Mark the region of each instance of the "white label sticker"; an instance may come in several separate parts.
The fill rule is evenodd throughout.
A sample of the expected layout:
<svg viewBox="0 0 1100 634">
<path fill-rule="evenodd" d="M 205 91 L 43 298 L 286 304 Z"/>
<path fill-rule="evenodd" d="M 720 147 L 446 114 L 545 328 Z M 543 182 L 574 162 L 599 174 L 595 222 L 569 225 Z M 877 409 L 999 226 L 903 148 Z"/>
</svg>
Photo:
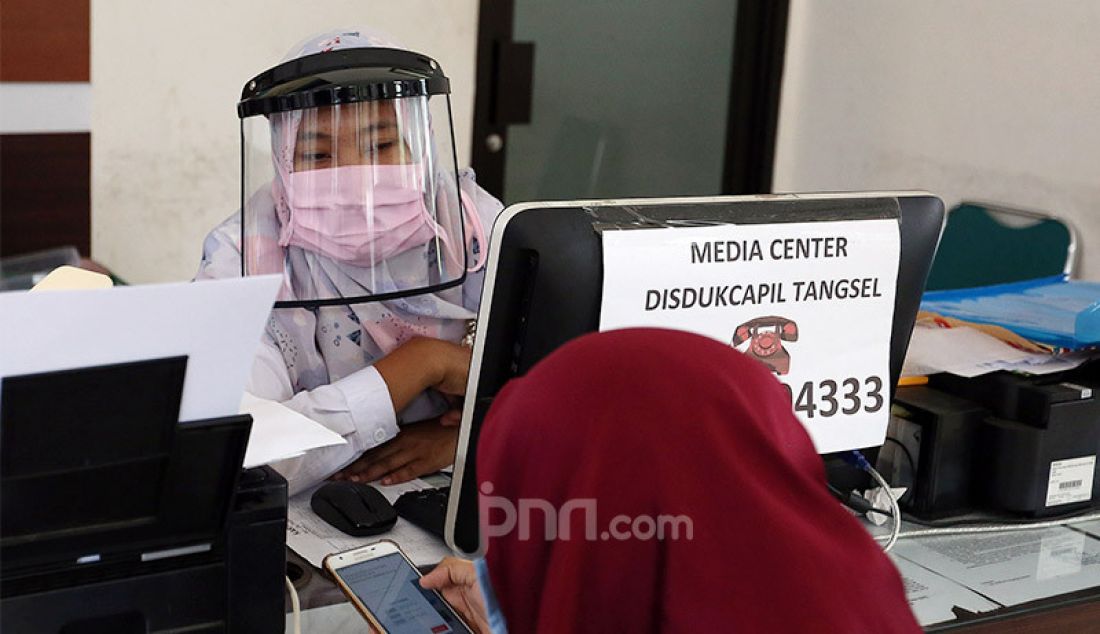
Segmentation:
<svg viewBox="0 0 1100 634">
<path fill-rule="evenodd" d="M 600 330 L 634 327 L 663 327 L 689 331 L 714 338 L 765 364 L 786 388 L 795 413 L 807 429 L 818 451 L 824 453 L 883 444 L 889 416 L 889 358 L 900 244 L 897 219 L 880 219 L 613 231 L 603 233 L 604 277 Z"/>
<path fill-rule="evenodd" d="M 1051 463 L 1046 500 L 1047 507 L 1091 500 L 1096 457 L 1096 455 L 1086 457 L 1056 461 Z"/>
</svg>

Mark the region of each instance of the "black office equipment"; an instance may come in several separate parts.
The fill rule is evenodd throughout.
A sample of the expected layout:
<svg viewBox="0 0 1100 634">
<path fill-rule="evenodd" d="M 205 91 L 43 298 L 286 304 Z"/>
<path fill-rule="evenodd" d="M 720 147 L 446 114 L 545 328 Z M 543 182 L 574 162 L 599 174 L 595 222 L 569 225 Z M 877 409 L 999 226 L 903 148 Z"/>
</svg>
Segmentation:
<svg viewBox="0 0 1100 634">
<path fill-rule="evenodd" d="M 445 525 L 447 506 L 451 489 L 450 486 L 405 492 L 396 500 L 394 507 L 400 517 L 442 539 L 445 537 Z"/>
<path fill-rule="evenodd" d="M 965 378 L 947 374 L 934 375 L 929 386 L 981 405 L 992 413 L 983 422 L 977 442 L 982 446 L 973 463 L 976 500 L 987 509 L 1041 516 L 1057 515 L 1094 506 L 1100 489 L 1100 471 L 1094 467 L 1100 452 L 1100 376 L 1094 364 L 1076 370 L 1044 376 L 1028 376 L 1006 372 L 998 372 L 973 378 Z"/>
<path fill-rule="evenodd" d="M 923 386 L 899 387 L 895 396 L 892 419 L 887 434 L 888 441 L 880 453 L 878 468 L 890 483 L 909 489 L 899 501 L 904 511 L 922 519 L 933 519 L 972 511 L 976 502 L 974 463 L 980 450 L 979 439 L 985 419 L 989 416 L 989 411 L 977 403 Z"/>
<path fill-rule="evenodd" d="M 370 485 L 348 481 L 334 481 L 325 484 L 315 491 L 311 498 L 311 508 L 320 517 L 328 523 L 344 533 L 354 537 L 365 537 L 379 534 L 390 530 L 396 522 L 398 515 L 392 506 L 380 491 Z"/>
<path fill-rule="evenodd" d="M 512 378 L 526 373 L 534 364 L 571 339 L 598 329 L 602 290 L 602 250 L 600 233 L 606 226 L 624 229 L 737 223 L 746 224 L 893 218 L 899 221 L 901 247 L 890 354 L 891 387 L 896 384 L 943 221 L 943 201 L 926 193 L 859 194 L 855 193 L 638 200 L 570 201 L 513 205 L 500 214 L 494 226 L 456 462 L 455 479 L 448 507 L 446 535 L 449 546 L 467 554 L 480 550 L 475 463 L 479 428 L 497 392 Z M 863 483 L 865 476 L 838 460 L 827 459 L 831 480 L 841 489 Z"/>
<path fill-rule="evenodd" d="M 248 414 L 179 424 L 177 419 L 187 358 L 179 357 L 3 378 L 0 389 L 0 620 L 6 632 L 171 632 L 282 631 L 285 623 L 283 581 L 285 567 L 286 481 L 269 468 L 240 471 L 252 419 Z"/>
</svg>

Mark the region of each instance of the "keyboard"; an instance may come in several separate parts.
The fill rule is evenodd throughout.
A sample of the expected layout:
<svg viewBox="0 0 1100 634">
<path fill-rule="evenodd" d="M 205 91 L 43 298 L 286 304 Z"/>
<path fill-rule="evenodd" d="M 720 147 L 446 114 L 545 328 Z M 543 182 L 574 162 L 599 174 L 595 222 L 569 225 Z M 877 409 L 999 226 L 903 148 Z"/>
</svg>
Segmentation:
<svg viewBox="0 0 1100 634">
<path fill-rule="evenodd" d="M 397 512 L 398 516 L 442 539 L 444 534 L 444 529 L 450 486 L 406 492 L 399 497 L 393 505 Z"/>
</svg>

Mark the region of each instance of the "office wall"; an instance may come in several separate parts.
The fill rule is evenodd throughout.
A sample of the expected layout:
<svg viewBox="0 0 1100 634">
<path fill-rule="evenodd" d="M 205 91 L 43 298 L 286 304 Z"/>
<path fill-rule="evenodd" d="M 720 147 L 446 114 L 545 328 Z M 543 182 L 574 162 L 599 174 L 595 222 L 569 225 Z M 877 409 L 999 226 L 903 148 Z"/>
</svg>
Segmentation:
<svg viewBox="0 0 1100 634">
<path fill-rule="evenodd" d="M 235 106 L 245 80 L 278 62 L 292 45 L 310 34 L 331 28 L 363 25 L 383 30 L 399 42 L 437 58 L 451 79 L 459 162 L 468 165 L 472 121 L 477 12 L 477 0 L 320 0 L 312 2 L 257 0 L 193 0 L 189 1 L 93 0 L 91 50 L 92 100 L 92 255 L 131 283 L 190 279 L 198 266 L 204 234 L 237 209 L 239 197 L 239 130 Z"/>
<path fill-rule="evenodd" d="M 1077 226 L 1083 239 L 1083 277 L 1100 280 L 1100 106 L 1100 3 L 1090 0 L 1036 2 L 1029 0 L 945 0 L 870 2 L 855 0 L 792 0 L 775 174 L 776 191 L 923 188 L 942 196 L 950 206 L 961 199 L 986 199 L 1064 214 Z"/>
</svg>

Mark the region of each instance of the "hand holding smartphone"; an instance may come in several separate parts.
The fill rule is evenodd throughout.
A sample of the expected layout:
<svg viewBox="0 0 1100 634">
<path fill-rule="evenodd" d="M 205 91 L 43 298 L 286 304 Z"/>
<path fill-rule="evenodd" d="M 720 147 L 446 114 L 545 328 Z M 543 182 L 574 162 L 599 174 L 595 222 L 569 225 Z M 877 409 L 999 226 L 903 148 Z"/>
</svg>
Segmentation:
<svg viewBox="0 0 1100 634">
<path fill-rule="evenodd" d="M 437 592 L 422 588 L 419 583 L 421 575 L 397 544 L 387 539 L 343 553 L 331 555 L 325 559 L 324 566 L 333 576 L 344 593 L 376 630 L 389 634 L 473 634 L 471 630 Z"/>
</svg>

